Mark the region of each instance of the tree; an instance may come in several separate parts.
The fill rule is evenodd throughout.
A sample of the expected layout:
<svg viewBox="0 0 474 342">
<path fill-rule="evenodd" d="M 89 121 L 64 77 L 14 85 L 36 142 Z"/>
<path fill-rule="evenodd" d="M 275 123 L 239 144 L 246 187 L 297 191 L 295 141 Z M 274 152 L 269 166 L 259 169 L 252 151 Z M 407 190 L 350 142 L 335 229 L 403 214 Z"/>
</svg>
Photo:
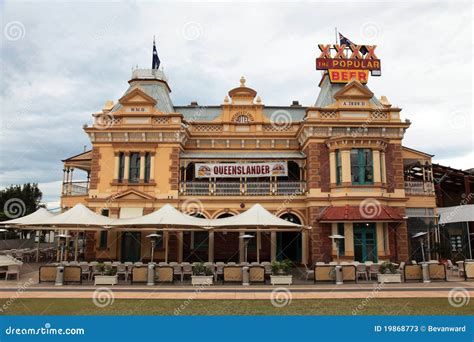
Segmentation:
<svg viewBox="0 0 474 342">
<path fill-rule="evenodd" d="M 34 212 L 41 207 L 45 207 L 41 203 L 42 193 L 38 187 L 37 183 L 27 183 L 22 185 L 12 185 L 0 191 L 0 221 L 10 220 L 30 214 Z"/>
</svg>

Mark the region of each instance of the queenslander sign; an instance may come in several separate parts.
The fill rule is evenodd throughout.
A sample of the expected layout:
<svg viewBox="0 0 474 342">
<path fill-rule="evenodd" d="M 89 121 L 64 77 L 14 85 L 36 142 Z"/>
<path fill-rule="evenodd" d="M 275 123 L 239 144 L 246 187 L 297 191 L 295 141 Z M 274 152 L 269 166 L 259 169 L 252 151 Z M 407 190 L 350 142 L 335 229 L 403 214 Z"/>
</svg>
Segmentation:
<svg viewBox="0 0 474 342">
<path fill-rule="evenodd" d="M 195 166 L 195 178 L 210 178 L 214 177 L 221 178 L 259 177 L 282 176 L 288 176 L 287 162 L 269 162 L 267 163 L 217 163 L 219 164 L 197 163 Z"/>
</svg>

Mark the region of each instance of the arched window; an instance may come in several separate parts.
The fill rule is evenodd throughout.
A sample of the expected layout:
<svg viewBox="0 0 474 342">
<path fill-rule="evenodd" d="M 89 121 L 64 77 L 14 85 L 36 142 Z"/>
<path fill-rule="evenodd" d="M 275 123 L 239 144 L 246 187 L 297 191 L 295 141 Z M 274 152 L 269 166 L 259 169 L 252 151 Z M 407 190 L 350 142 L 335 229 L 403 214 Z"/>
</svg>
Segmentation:
<svg viewBox="0 0 474 342">
<path fill-rule="evenodd" d="M 250 120 L 248 116 L 246 115 L 240 115 L 236 117 L 235 120 L 236 123 L 249 123 Z"/>
</svg>

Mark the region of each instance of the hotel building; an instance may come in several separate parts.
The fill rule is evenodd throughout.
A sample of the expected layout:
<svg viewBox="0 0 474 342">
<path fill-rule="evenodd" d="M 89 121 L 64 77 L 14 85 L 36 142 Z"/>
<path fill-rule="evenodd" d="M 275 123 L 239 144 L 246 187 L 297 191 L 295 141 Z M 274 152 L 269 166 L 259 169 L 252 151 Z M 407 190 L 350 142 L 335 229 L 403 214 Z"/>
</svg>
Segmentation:
<svg viewBox="0 0 474 342">
<path fill-rule="evenodd" d="M 207 218 L 221 218 L 241 213 L 257 202 L 280 218 L 310 226 L 310 230 L 287 232 L 257 232 L 259 239 L 249 242 L 248 261 L 254 261 L 257 247 L 262 261 L 288 258 L 299 264 L 333 260 L 338 252 L 329 235 L 338 234 L 345 237 L 338 250 L 342 260 L 373 261 L 391 260 L 398 261 L 409 260 L 412 252 L 410 237 L 413 232 L 434 227 L 436 202 L 433 183 L 431 155 L 402 146 L 404 137 L 411 121 L 401 119 L 401 108 L 393 106 L 385 96 L 378 97 L 365 85 L 354 79 L 343 83 L 331 83 L 327 73 L 323 73 L 319 86 L 319 94 L 312 105 L 305 106 L 296 101 L 287 106 L 274 106 L 265 102 L 243 77 L 235 82 L 236 88 L 215 95 L 223 100 L 218 105 L 204 105 L 192 102 L 188 105 L 175 105 L 170 97 L 171 85 L 160 69 L 135 69 L 132 73 L 128 88 L 117 102 L 107 101 L 103 109 L 93 115 L 93 125 L 83 127 L 90 140 L 93 149 L 64 160 L 64 172 L 61 208 L 69 208 L 80 201 L 96 212 L 115 218 L 126 218 L 147 214 L 169 203 L 185 213 Z M 181 231 L 164 233 L 168 261 L 242 261 L 242 232 L 210 231 Z M 128 261 L 150 260 L 150 242 L 145 233 L 132 229 L 128 231 L 110 231 L 84 232 L 85 244 L 82 251 L 85 260 L 109 259 Z M 161 243 L 155 251 L 154 260 L 164 260 L 165 243 Z M 434 242 L 440 237 L 434 229 L 427 237 Z"/>
</svg>

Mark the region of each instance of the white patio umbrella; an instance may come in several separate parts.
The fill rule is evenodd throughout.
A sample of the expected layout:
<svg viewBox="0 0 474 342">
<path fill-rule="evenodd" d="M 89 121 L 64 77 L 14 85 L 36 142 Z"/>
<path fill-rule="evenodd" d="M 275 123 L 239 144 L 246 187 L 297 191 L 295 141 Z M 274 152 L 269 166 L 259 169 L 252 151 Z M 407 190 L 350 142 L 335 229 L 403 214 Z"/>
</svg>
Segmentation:
<svg viewBox="0 0 474 342">
<path fill-rule="evenodd" d="M 0 222 L 0 225 L 4 226 L 8 228 L 17 228 L 21 229 L 23 225 L 33 225 L 33 226 L 37 224 L 37 222 L 42 222 L 46 220 L 50 219 L 56 215 L 44 208 L 40 208 L 32 213 L 28 215 L 14 219 L 6 221 Z M 38 234 L 38 239 L 36 249 L 36 261 L 39 262 L 40 240 L 40 233 L 39 235 L 40 230 L 37 230 Z M 32 229 L 35 227 L 30 227 L 27 229 Z"/>
<path fill-rule="evenodd" d="M 259 204 L 255 204 L 246 211 L 240 214 L 230 217 L 212 220 L 209 222 L 211 227 L 215 228 L 224 227 L 249 227 L 251 228 L 260 227 L 287 228 L 293 230 L 304 228 L 309 228 L 303 225 L 290 222 L 277 217 L 268 211 L 262 206 Z"/>
<path fill-rule="evenodd" d="M 210 224 L 211 220 L 190 216 L 181 212 L 169 204 L 166 204 L 158 210 L 146 215 L 138 217 L 126 219 L 116 219 L 110 224 L 115 227 L 125 226 L 126 227 L 135 227 L 150 228 L 150 230 L 157 230 L 157 228 L 169 228 L 173 227 L 182 228 L 188 227 L 201 228 L 208 228 Z"/>
</svg>

